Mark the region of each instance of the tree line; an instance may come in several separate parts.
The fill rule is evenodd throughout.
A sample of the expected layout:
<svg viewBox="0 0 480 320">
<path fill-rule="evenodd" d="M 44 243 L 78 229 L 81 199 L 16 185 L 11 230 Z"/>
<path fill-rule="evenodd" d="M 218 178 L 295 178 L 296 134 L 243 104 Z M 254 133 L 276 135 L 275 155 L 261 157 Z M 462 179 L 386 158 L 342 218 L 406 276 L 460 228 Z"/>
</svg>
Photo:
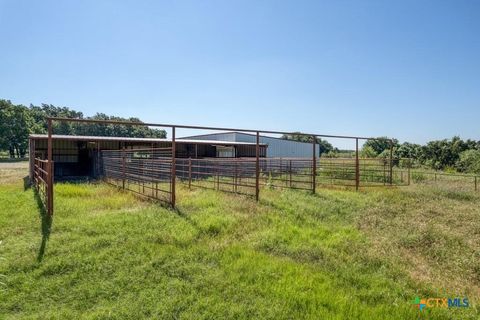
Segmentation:
<svg viewBox="0 0 480 320">
<path fill-rule="evenodd" d="M 50 104 L 32 105 L 28 106 L 12 104 L 10 100 L 0 100 L 0 150 L 6 150 L 11 158 L 20 157 L 25 157 L 28 147 L 28 134 L 45 134 L 47 130 L 47 117 L 59 117 L 85 119 L 125 121 L 143 123 L 139 118 L 124 118 L 98 113 L 90 117 L 85 117 L 83 113 L 67 107 L 57 107 Z M 431 141 L 423 145 L 406 142 L 400 144 L 397 139 L 393 139 L 393 153 L 394 159 L 408 158 L 413 160 L 416 164 L 437 170 L 454 170 L 463 172 L 480 174 L 480 141 L 470 140 L 464 140 L 456 136 L 450 139 Z M 54 134 L 104 136 L 143 137 L 166 138 L 166 130 L 154 129 L 144 126 L 91 124 L 72 122 L 54 122 L 53 130 Z M 360 152 L 362 157 L 371 158 L 389 158 L 391 142 L 387 137 L 380 137 L 375 140 L 369 140 L 365 142 Z M 339 150 L 327 141 L 317 137 L 316 141 L 319 145 L 320 155 L 330 157 L 338 157 L 351 155 L 352 151 Z M 314 137 L 294 133 L 281 136 L 285 139 L 312 143 Z"/>
<path fill-rule="evenodd" d="M 407 142 L 401 143 L 396 139 L 391 140 L 386 137 L 381 137 L 366 141 L 360 151 L 361 158 L 389 158 L 391 146 L 393 153 L 393 158 L 397 164 L 400 159 L 410 159 L 417 165 L 436 170 L 446 170 L 480 174 L 480 141 L 470 140 L 462 140 L 460 137 L 456 136 L 450 139 L 437 140 L 431 141 L 423 145 Z M 349 150 L 340 150 L 334 147 L 328 142 L 317 137 L 315 141 L 319 144 L 320 154 L 324 157 L 349 157 L 354 156 L 355 151 Z M 285 134 L 281 137 L 284 139 L 311 143 L 314 137 L 302 135 L 301 133 Z"/>
<path fill-rule="evenodd" d="M 400 144 L 397 139 L 393 139 L 393 158 L 396 160 L 404 158 L 412 159 L 415 164 L 436 170 L 458 171 L 460 172 L 480 174 L 480 141 L 471 140 L 471 139 L 464 140 L 457 136 L 452 137 L 454 138 L 448 139 L 430 141 L 423 145 L 406 142 Z M 385 137 L 381 137 L 376 140 L 368 140 L 363 146 L 361 152 L 363 157 L 377 157 L 388 158 L 390 155 L 390 141 Z"/>
<path fill-rule="evenodd" d="M 39 106 L 32 105 L 28 106 L 14 104 L 10 101 L 0 99 L 0 150 L 6 150 L 11 158 L 21 158 L 25 157 L 28 147 L 28 136 L 31 134 L 43 134 L 47 133 L 47 117 L 58 117 L 84 119 L 126 121 L 139 123 L 143 123 L 140 119 L 132 117 L 130 118 L 125 118 L 107 115 L 103 113 L 97 113 L 93 116 L 89 117 L 85 117 L 82 112 L 76 111 L 67 107 L 59 107 L 49 104 L 43 104 Z M 76 135 L 137 137 L 166 138 L 166 130 L 154 129 L 144 125 L 117 125 L 93 124 L 73 122 L 53 122 L 53 133 L 60 135 Z"/>
</svg>

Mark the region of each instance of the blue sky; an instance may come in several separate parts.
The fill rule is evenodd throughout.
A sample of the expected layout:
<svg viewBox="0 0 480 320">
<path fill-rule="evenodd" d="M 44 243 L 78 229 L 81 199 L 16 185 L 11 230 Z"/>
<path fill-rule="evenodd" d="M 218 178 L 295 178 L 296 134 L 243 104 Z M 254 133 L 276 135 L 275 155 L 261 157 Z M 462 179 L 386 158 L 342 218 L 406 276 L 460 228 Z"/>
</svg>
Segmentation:
<svg viewBox="0 0 480 320">
<path fill-rule="evenodd" d="M 459 135 L 465 138 L 480 139 L 480 1 L 260 1 L 30 1 L 0 0 L 0 97 L 24 104 L 48 103 L 75 108 L 89 115 L 100 112 L 122 116 L 135 116 L 150 122 L 193 124 L 369 136 L 385 135 L 419 143 Z"/>
</svg>

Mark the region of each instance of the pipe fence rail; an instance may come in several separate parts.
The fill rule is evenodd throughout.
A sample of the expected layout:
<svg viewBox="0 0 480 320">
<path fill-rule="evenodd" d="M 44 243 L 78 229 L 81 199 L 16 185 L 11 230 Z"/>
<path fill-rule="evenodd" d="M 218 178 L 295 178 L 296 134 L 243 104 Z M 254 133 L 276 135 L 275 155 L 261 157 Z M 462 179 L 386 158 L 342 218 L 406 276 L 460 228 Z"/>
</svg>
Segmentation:
<svg viewBox="0 0 480 320">
<path fill-rule="evenodd" d="M 166 202 L 170 202 L 172 192 L 171 185 L 172 169 L 171 148 L 154 148 L 150 149 L 135 149 L 107 150 L 101 151 L 101 172 L 106 182 L 118 187 L 146 197 Z"/>
<path fill-rule="evenodd" d="M 165 201 L 175 208 L 176 200 L 176 192 L 177 170 L 179 182 L 185 182 L 186 175 L 190 174 L 189 182 L 190 188 L 194 184 L 198 186 L 212 186 L 212 180 L 216 179 L 216 189 L 256 195 L 254 199 L 259 200 L 260 186 L 266 185 L 309 190 L 315 193 L 318 178 L 323 176 L 318 171 L 318 159 L 316 149 L 318 138 L 352 139 L 356 142 L 355 173 L 354 179 L 356 190 L 360 187 L 362 180 L 359 155 L 359 140 L 380 140 L 375 138 L 351 136 L 312 134 L 293 132 L 215 127 L 164 124 L 121 121 L 47 117 L 48 136 L 47 161 L 51 164 L 49 169 L 53 168 L 52 153 L 52 131 L 54 122 L 65 123 L 79 123 L 97 125 L 139 126 L 171 128 L 171 146 L 170 150 L 157 151 L 159 155 L 155 155 L 155 150 L 136 151 L 123 149 L 109 152 L 103 151 L 102 158 L 105 180 L 122 188 L 148 197 Z M 212 160 L 205 162 L 194 161 L 187 172 L 185 159 L 176 158 L 176 138 L 175 133 L 177 128 L 184 129 L 253 133 L 255 137 L 255 157 L 247 159 L 224 160 L 220 162 Z M 312 159 L 291 159 L 291 164 L 282 159 L 260 157 L 260 133 L 265 134 L 298 135 L 310 138 L 312 145 Z M 48 214 L 53 215 L 53 173 L 46 182 Z M 393 183 L 392 161 L 393 141 L 389 139 L 379 139 L 390 143 L 390 153 L 388 170 L 389 184 Z M 351 173 L 348 173 L 348 180 L 352 181 Z M 330 174 L 329 179 L 336 178 Z M 240 163 L 244 165 L 238 169 Z"/>
<path fill-rule="evenodd" d="M 53 171 L 54 173 L 53 161 L 43 160 L 39 158 L 35 158 L 33 162 L 34 163 L 33 174 L 33 184 L 36 190 L 44 208 L 46 212 L 50 215 L 53 213 Z"/>
</svg>

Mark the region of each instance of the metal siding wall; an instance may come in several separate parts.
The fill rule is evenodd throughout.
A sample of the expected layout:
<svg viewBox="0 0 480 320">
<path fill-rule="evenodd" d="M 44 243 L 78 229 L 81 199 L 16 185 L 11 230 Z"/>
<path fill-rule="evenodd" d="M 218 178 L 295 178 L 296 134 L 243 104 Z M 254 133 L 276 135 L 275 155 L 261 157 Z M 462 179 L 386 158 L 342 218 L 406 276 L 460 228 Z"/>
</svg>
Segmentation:
<svg viewBox="0 0 480 320">
<path fill-rule="evenodd" d="M 280 139 L 269 137 L 264 136 L 260 136 L 260 143 L 267 144 L 267 157 L 312 157 L 312 144 Z M 235 133 L 236 142 L 244 142 L 255 143 L 256 138 L 252 135 L 240 133 Z M 317 143 L 316 148 L 316 152 L 318 158 L 319 155 L 319 146 Z"/>
<path fill-rule="evenodd" d="M 260 136 L 260 143 L 267 144 L 267 157 L 312 157 L 312 144 L 274 138 L 264 136 Z M 217 140 L 237 142 L 242 142 L 255 143 L 257 138 L 253 135 L 234 132 L 236 133 L 221 133 L 190 137 L 188 139 Z M 316 150 L 317 157 L 319 157 L 320 146 L 317 143 Z"/>
<path fill-rule="evenodd" d="M 234 142 L 235 140 L 235 133 L 231 132 L 229 133 L 219 133 L 203 135 L 198 136 L 186 137 L 190 140 L 215 140 L 230 141 Z M 183 138 L 178 138 L 179 141 Z"/>
</svg>

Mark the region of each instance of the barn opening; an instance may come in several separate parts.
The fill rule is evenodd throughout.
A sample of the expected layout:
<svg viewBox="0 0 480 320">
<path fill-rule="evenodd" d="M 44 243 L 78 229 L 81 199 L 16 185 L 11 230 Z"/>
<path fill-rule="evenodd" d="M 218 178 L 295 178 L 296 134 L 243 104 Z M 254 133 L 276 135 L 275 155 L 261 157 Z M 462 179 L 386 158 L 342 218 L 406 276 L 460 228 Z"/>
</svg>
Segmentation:
<svg viewBox="0 0 480 320">
<path fill-rule="evenodd" d="M 84 136 L 52 135 L 52 155 L 54 164 L 54 175 L 55 181 L 91 178 L 97 178 L 103 176 L 102 157 L 102 151 L 112 150 L 126 150 L 132 158 L 139 157 L 141 152 L 161 149 L 166 150 L 171 149 L 172 143 L 171 139 L 159 138 L 104 137 L 100 136 Z M 198 139 L 176 139 L 175 158 L 187 158 L 200 159 L 219 158 L 256 158 L 256 143 L 244 142 Z M 35 155 L 31 158 L 30 169 L 30 176 L 32 179 L 35 158 L 42 159 L 47 159 L 48 145 L 48 136 L 41 134 L 31 134 L 29 138 L 30 154 Z M 259 149 L 261 159 L 266 156 L 267 144 L 260 144 Z M 135 154 L 130 152 L 138 150 Z M 171 157 L 171 153 L 167 156 Z"/>
</svg>

